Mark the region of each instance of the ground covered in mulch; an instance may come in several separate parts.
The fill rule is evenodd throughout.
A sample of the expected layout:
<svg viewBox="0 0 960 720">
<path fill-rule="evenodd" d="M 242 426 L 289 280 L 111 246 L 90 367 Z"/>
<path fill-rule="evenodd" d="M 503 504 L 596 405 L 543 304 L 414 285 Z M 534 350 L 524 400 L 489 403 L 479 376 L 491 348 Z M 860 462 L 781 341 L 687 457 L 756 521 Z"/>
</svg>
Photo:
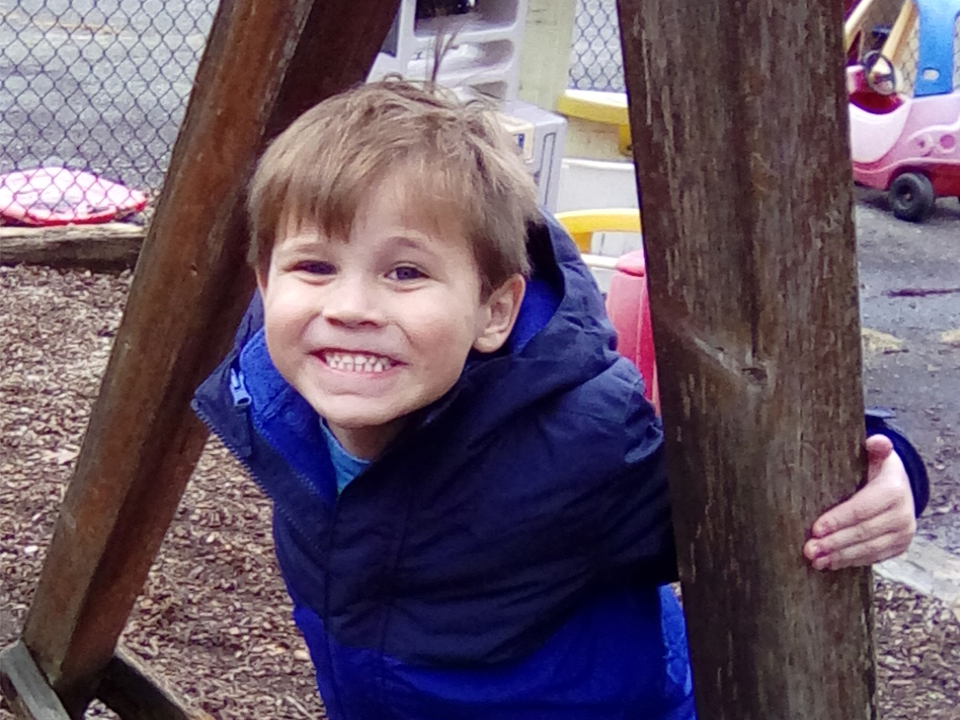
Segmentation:
<svg viewBox="0 0 960 720">
<path fill-rule="evenodd" d="M 121 641 L 181 695 L 218 718 L 322 718 L 307 652 L 289 619 L 290 607 L 277 572 L 270 542 L 270 507 L 219 444 L 211 441 L 185 495 Z M 120 276 L 24 267 L 0 269 L 0 595 L 0 647 L 15 640 L 28 608 L 89 413 L 94 402 L 130 282 L 129 273 Z M 878 580 L 876 601 L 882 719 L 960 718 L 960 618 L 938 601 L 925 598 L 904 587 Z M 88 716 L 110 716 L 110 712 L 95 706 Z M 2 707 L 0 718 L 11 714 Z"/>
</svg>

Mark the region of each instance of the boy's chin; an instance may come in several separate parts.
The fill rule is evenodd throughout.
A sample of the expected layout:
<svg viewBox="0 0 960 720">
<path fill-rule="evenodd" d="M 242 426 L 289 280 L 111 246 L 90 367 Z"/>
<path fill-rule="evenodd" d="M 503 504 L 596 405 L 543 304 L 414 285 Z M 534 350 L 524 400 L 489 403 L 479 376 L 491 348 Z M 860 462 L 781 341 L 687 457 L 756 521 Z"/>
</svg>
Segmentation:
<svg viewBox="0 0 960 720">
<path fill-rule="evenodd" d="M 390 428 L 404 423 L 418 410 L 427 405 L 423 404 L 413 408 L 399 404 L 367 404 L 355 397 L 343 402 L 322 401 L 311 404 L 315 411 L 330 425 L 349 430 L 360 431 L 374 431 L 378 428 Z"/>
<path fill-rule="evenodd" d="M 380 418 L 360 417 L 353 415 L 329 417 L 321 413 L 326 421 L 327 425 L 344 449 L 351 454 L 365 458 L 372 458 L 380 454 L 403 430 L 409 416 L 388 418 L 381 422 Z"/>
<path fill-rule="evenodd" d="M 329 411 L 325 412 L 323 408 L 315 408 L 330 426 L 353 432 L 374 433 L 381 431 L 388 431 L 392 428 L 403 424 L 409 414 L 398 415 L 394 413 L 366 413 Z"/>
</svg>

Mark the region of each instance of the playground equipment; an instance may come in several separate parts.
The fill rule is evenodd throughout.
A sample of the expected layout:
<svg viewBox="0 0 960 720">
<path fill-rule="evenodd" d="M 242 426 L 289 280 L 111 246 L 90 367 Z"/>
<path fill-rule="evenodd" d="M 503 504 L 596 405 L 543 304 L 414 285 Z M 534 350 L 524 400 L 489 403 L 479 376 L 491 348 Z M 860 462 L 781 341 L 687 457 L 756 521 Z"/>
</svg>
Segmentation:
<svg viewBox="0 0 960 720">
<path fill-rule="evenodd" d="M 516 138 L 526 164 L 537 184 L 539 202 L 550 211 L 556 208 L 566 124 L 563 118 L 517 98 L 519 80 L 520 54 L 529 0 L 401 0 L 392 25 L 368 75 L 368 80 L 377 80 L 391 74 L 399 74 L 411 79 L 424 79 L 431 76 L 436 58 L 438 33 L 443 46 L 443 61 L 436 75 L 437 82 L 465 95 L 482 96 L 500 101 L 501 119 L 508 130 Z"/>
<path fill-rule="evenodd" d="M 519 82 L 520 51 L 527 10 L 527 0 L 461 0 L 445 1 L 401 0 L 395 19 L 367 79 L 379 79 L 390 73 L 397 73 L 412 79 L 423 79 L 430 75 L 434 63 L 433 48 L 437 34 L 455 32 L 456 36 L 450 50 L 445 56 L 437 80 L 448 87 L 471 87 L 488 96 L 506 100 L 515 99 Z"/>
<path fill-rule="evenodd" d="M 566 130 L 566 121 L 560 116 L 520 100 L 509 100 L 502 103 L 499 115 L 501 123 L 514 138 L 519 148 L 525 164 L 536 184 L 539 203 L 549 211 L 556 210 L 561 174 L 562 159 Z"/>
<path fill-rule="evenodd" d="M 874 2 L 866 0 L 855 8 L 844 26 L 848 50 L 859 39 L 858 59 L 847 70 L 847 86 L 850 99 L 850 137 L 855 182 L 888 192 L 891 208 L 898 219 L 921 222 L 932 212 L 937 196 L 960 197 L 960 41 L 960 0 L 905 0 L 892 27 L 868 27 L 869 11 Z"/>
</svg>

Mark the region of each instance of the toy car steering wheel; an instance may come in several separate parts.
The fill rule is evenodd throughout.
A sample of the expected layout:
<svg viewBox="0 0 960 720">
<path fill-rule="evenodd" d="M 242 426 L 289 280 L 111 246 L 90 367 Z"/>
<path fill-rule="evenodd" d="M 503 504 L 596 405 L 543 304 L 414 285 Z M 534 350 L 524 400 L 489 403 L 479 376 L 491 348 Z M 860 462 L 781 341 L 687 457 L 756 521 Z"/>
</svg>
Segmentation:
<svg viewBox="0 0 960 720">
<path fill-rule="evenodd" d="M 877 50 L 872 50 L 863 55 L 862 62 L 865 80 L 870 89 L 880 95 L 891 96 L 897 92 L 896 83 L 896 73 L 892 61 Z"/>
</svg>

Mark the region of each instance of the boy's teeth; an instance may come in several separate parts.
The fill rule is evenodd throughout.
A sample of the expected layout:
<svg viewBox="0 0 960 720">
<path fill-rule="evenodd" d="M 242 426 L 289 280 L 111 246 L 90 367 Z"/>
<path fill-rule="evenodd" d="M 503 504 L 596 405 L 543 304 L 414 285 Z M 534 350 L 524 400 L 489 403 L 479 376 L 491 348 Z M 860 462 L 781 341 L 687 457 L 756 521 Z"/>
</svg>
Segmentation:
<svg viewBox="0 0 960 720">
<path fill-rule="evenodd" d="M 370 355 L 342 353 L 326 353 L 326 362 L 334 369 L 341 370 L 359 372 L 382 372 L 389 368 L 394 364 L 388 358 Z"/>
</svg>

